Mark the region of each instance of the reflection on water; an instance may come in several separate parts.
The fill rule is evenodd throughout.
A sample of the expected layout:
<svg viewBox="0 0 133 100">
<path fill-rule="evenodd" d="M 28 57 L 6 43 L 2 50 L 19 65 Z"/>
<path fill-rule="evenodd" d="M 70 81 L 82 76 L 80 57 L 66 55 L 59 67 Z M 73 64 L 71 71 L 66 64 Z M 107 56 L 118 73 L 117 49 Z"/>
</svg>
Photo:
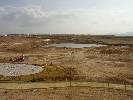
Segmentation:
<svg viewBox="0 0 133 100">
<path fill-rule="evenodd" d="M 73 48 L 84 48 L 87 47 L 85 48 L 90 47 L 100 47 L 105 46 L 107 45 L 95 44 L 86 44 L 72 43 L 60 43 L 58 44 L 56 43 L 52 44 L 50 44 L 46 46 L 42 46 L 45 47 L 52 47 L 52 46 L 56 47 L 60 47 Z"/>
</svg>

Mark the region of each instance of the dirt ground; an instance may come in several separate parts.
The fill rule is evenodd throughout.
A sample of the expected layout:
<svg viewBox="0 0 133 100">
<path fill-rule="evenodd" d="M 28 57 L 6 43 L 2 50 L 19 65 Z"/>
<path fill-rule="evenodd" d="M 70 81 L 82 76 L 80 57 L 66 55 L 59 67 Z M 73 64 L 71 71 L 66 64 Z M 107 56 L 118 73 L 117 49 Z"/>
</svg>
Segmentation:
<svg viewBox="0 0 133 100">
<path fill-rule="evenodd" d="M 133 92 L 127 91 L 115 90 L 111 89 L 99 88 L 80 87 L 73 87 L 71 88 L 64 88 L 48 89 L 38 89 L 22 90 L 2 90 L 1 88 L 0 93 L 0 100 L 132 100 L 133 98 Z"/>
<path fill-rule="evenodd" d="M 18 62 L 16 63 L 36 64 L 45 67 L 45 65 L 50 65 L 52 61 L 52 66 L 65 67 L 65 68 L 69 67 L 73 67 L 74 68 L 79 72 L 78 76 L 82 80 L 99 81 L 112 82 L 121 83 L 125 82 L 131 84 L 133 84 L 133 37 L 126 37 L 104 36 L 63 36 L 55 35 L 53 36 L 36 36 L 24 37 L 14 36 L 0 37 L 0 62 L 3 63 L 13 63 L 9 61 L 10 56 L 11 57 L 15 57 L 24 54 L 25 58 L 26 59 L 22 62 Z M 42 100 L 46 99 L 49 100 L 103 100 L 132 100 L 133 98 L 133 93 L 116 90 L 112 90 L 95 88 L 74 88 L 70 89 L 66 89 L 48 90 L 40 89 L 42 90 L 32 90 L 34 91 L 26 90 L 13 90 L 6 92 L 2 92 L 6 90 L 0 90 L 0 92 L 1 100 L 8 100 L 10 97 L 10 100 L 15 100 L 14 98 L 18 98 L 17 100 Z M 71 48 L 62 48 L 50 47 L 46 48 L 42 46 L 52 43 L 59 43 L 61 42 L 65 42 L 86 43 L 96 43 L 109 45 L 105 47 L 89 48 L 81 48 L 77 49 Z M 72 91 L 72 97 L 68 97 L 70 93 L 67 91 Z M 51 40 L 49 41 L 45 40 L 47 39 Z M 1 81 L 3 78 L 2 76 Z M 124 47 L 127 46 L 129 47 Z"/>
<path fill-rule="evenodd" d="M 1 63 L 6 62 L 10 62 L 8 61 L 10 57 L 15 57 L 20 55 L 23 54 L 26 56 L 24 61 L 23 63 L 33 64 L 37 64 L 43 66 L 44 66 L 51 63 L 51 61 L 54 66 L 65 67 L 72 67 L 76 69 L 80 73 L 78 76 L 85 80 L 101 81 L 118 82 L 125 82 L 133 84 L 133 46 L 132 48 L 133 42 L 133 37 L 124 37 L 104 36 L 85 36 L 87 37 L 79 36 L 67 36 L 69 37 L 63 36 L 46 36 L 38 37 L 40 36 L 30 37 L 21 37 L 15 36 L 11 37 L 7 36 L 9 37 L 0 37 L 0 61 Z M 81 42 L 87 43 L 91 42 L 95 43 L 99 41 L 104 42 L 104 44 L 115 44 L 114 46 L 110 46 L 93 48 L 82 48 L 78 49 L 70 48 L 65 48 L 47 47 L 49 48 L 42 47 L 48 43 L 70 41 L 71 39 L 71 42 Z M 121 47 L 121 45 L 126 45 L 126 44 L 131 46 L 129 47 Z M 48 39 L 51 41 L 46 41 L 44 40 Z M 108 40 L 108 43 L 105 42 Z"/>
</svg>

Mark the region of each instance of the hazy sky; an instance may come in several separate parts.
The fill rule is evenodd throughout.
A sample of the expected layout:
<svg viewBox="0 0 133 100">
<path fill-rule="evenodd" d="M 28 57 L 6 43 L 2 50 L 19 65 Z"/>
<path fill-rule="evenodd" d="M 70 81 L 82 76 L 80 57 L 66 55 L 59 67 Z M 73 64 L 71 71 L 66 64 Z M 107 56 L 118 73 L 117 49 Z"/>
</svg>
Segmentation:
<svg viewBox="0 0 133 100">
<path fill-rule="evenodd" d="M 122 33 L 129 32 L 132 36 L 133 29 L 133 0 L 0 0 L 0 33 L 50 33 L 48 32 L 57 33 L 68 33 L 97 34 Z"/>
</svg>

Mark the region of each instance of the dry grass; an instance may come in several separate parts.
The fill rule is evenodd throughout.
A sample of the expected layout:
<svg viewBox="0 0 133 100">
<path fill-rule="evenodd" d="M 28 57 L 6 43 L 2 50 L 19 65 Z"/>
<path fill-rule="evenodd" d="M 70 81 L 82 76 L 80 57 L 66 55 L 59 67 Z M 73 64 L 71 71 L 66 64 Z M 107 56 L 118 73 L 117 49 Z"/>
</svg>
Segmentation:
<svg viewBox="0 0 133 100">
<path fill-rule="evenodd" d="M 27 51 L 31 50 L 35 48 L 40 44 L 36 42 L 31 42 L 29 43 L 18 45 L 9 46 L 7 49 L 7 51 L 14 52 L 18 52 L 23 53 Z"/>
<path fill-rule="evenodd" d="M 100 53 L 105 54 L 122 54 L 124 52 L 122 50 L 115 48 L 117 49 L 113 48 L 108 48 L 100 50 Z"/>
<path fill-rule="evenodd" d="M 68 79 L 68 73 L 63 70 L 66 68 L 73 67 L 81 73 L 78 75 L 82 77 L 77 77 L 81 80 L 90 79 L 90 80 L 103 81 L 115 81 L 122 82 L 128 80 L 132 81 L 133 63 L 132 65 L 133 57 L 133 49 L 131 48 L 115 48 L 110 46 L 106 47 L 94 48 L 85 48 L 81 49 L 65 48 L 57 48 L 51 47 L 53 48 L 46 48 L 40 47 L 38 46 L 42 44 L 41 42 L 45 39 L 31 38 L 26 38 L 22 37 L 20 38 L 16 37 L 10 38 L 12 37 L 9 37 L 5 38 L 0 38 L 0 43 L 4 43 L 5 41 L 5 45 L 8 45 L 12 43 L 16 43 L 21 42 L 25 44 L 9 46 L 4 47 L 7 49 L 2 49 L 4 48 L 0 46 L 0 50 L 2 51 L 0 57 L 0 63 L 11 63 L 8 61 L 10 57 L 14 57 L 18 55 L 23 53 L 26 57 L 25 61 L 21 63 L 30 64 L 36 64 L 41 65 L 50 64 L 50 62 L 53 62 L 54 67 L 48 66 L 47 67 L 45 71 L 44 69 L 44 72 L 37 74 L 28 76 L 14 77 L 6 77 L 6 79 L 12 80 L 16 80 L 37 81 L 42 80 L 44 81 L 48 79 L 49 80 L 64 80 Z M 67 36 L 69 37 L 63 36 L 48 36 L 46 37 L 52 39 L 52 42 L 62 42 L 65 38 L 65 41 L 74 40 L 73 42 L 83 42 L 88 43 L 94 40 L 93 43 L 99 41 L 103 42 L 101 41 L 107 42 L 106 36 L 101 37 L 93 36 Z M 111 37 L 110 35 L 109 40 L 113 41 L 112 44 L 117 44 L 121 41 L 125 41 L 126 44 L 127 42 L 125 40 L 129 39 L 127 38 L 121 38 Z M 130 38 L 130 44 L 132 44 L 132 38 Z M 70 55 L 71 52 L 74 52 L 73 55 Z M 88 77 L 87 79 L 84 77 Z M 2 76 L 1 79 L 2 81 Z"/>
</svg>

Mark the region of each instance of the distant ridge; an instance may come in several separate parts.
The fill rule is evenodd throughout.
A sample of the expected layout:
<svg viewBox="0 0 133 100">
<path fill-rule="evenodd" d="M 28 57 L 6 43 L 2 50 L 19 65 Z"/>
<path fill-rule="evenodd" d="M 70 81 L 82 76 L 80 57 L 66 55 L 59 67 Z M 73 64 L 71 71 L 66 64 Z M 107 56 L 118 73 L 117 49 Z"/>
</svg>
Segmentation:
<svg viewBox="0 0 133 100">
<path fill-rule="evenodd" d="M 133 36 L 133 32 L 127 32 L 123 33 L 119 33 L 115 35 L 119 36 Z"/>
</svg>

